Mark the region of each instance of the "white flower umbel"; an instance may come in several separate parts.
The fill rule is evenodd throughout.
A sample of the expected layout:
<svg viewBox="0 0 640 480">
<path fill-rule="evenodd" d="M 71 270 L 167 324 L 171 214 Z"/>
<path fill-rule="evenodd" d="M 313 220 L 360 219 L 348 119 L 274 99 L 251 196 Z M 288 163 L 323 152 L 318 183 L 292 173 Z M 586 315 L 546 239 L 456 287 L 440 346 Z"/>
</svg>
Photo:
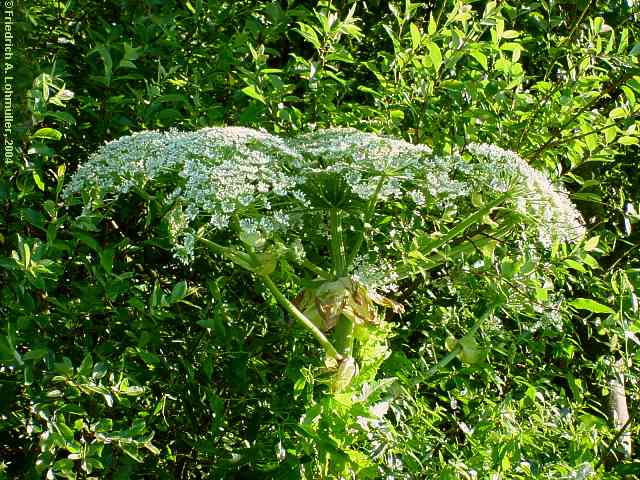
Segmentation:
<svg viewBox="0 0 640 480">
<path fill-rule="evenodd" d="M 474 167 L 472 177 L 477 188 L 487 184 L 496 190 L 507 190 L 515 184 L 517 188 L 521 188 L 524 192 L 516 197 L 515 206 L 516 210 L 523 215 L 533 217 L 538 224 L 538 234 L 540 242 L 548 248 L 554 240 L 574 242 L 580 239 L 586 234 L 582 218 L 570 200 L 567 193 L 562 186 L 552 184 L 547 177 L 527 164 L 523 159 L 513 152 L 501 149 L 493 145 L 481 144 L 471 144 L 466 147 L 479 161 Z"/>
<path fill-rule="evenodd" d="M 173 240 L 176 244 L 179 259 L 192 260 L 193 244 L 188 236 L 181 246 L 180 241 L 193 221 L 206 216 L 214 229 L 226 229 L 233 215 L 244 216 L 244 212 L 257 209 L 265 211 L 257 228 L 268 234 L 275 230 L 285 228 L 289 219 L 286 212 L 271 209 L 271 201 L 294 194 L 294 198 L 300 198 L 296 189 L 303 179 L 295 174 L 295 170 L 301 168 L 302 156 L 289 148 L 284 141 L 265 132 L 246 128 L 229 127 L 225 128 L 209 128 L 187 133 L 172 130 L 167 132 L 141 132 L 108 143 L 81 165 L 64 191 L 66 199 L 76 192 L 84 192 L 88 198 L 85 207 L 85 213 L 95 207 L 113 200 L 133 189 L 152 189 L 166 192 L 166 200 L 177 204 L 168 217 Z"/>
<path fill-rule="evenodd" d="M 193 229 L 208 224 L 212 230 L 233 229 L 238 235 L 265 240 L 276 234 L 285 240 L 290 233 L 295 238 L 305 238 L 305 228 L 321 228 L 325 224 L 327 208 L 339 197 L 342 206 L 356 202 L 370 209 L 388 200 L 407 201 L 416 206 L 415 215 L 446 209 L 464 214 L 471 212 L 467 198 L 476 191 L 493 199 L 516 186 L 518 193 L 510 200 L 512 208 L 527 218 L 542 243 L 548 247 L 553 240 L 575 241 L 585 233 L 580 216 L 563 191 L 513 153 L 488 145 L 469 145 L 470 161 L 457 154 L 444 156 L 434 155 L 428 147 L 345 128 L 321 130 L 285 140 L 261 131 L 238 127 L 204 128 L 194 132 L 141 132 L 110 142 L 101 148 L 79 167 L 64 191 L 65 198 L 83 192 L 85 213 L 112 201 L 130 191 L 148 190 L 157 198 L 164 196 L 170 233 L 180 259 L 188 261 L 193 258 Z M 314 189 L 324 182 L 333 183 L 328 205 L 314 204 Z"/>
</svg>

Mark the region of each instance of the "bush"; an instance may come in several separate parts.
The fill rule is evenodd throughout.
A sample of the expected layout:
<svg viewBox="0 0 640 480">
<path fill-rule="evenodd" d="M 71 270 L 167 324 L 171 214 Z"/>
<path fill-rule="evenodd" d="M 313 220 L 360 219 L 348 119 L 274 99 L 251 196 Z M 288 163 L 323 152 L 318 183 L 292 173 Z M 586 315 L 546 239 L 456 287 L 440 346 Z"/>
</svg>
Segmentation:
<svg viewBox="0 0 640 480">
<path fill-rule="evenodd" d="M 0 295 L 4 322 L 0 328 L 0 475 L 9 478 L 354 478 L 616 478 L 637 472 L 637 462 L 616 437 L 625 422 L 608 419 L 608 396 L 625 384 L 631 442 L 636 446 L 637 375 L 638 203 L 638 14 L 630 2 L 444 2 L 436 3 L 336 2 L 81 2 L 17 5 L 13 29 L 22 62 L 15 62 L 13 149 L 0 173 Z"/>
</svg>

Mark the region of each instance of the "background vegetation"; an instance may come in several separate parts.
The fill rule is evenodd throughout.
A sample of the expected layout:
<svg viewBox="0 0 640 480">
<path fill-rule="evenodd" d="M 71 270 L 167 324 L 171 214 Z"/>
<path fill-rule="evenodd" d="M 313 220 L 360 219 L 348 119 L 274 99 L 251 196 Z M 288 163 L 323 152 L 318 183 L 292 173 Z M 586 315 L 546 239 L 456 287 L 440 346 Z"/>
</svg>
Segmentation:
<svg viewBox="0 0 640 480">
<path fill-rule="evenodd" d="M 106 141 L 144 129 L 193 129 L 216 125 L 244 125 L 284 135 L 327 126 L 346 126 L 397 136 L 444 153 L 476 140 L 510 148 L 566 185 L 590 228 L 587 241 L 575 247 L 561 246 L 546 259 L 547 281 L 534 290 L 540 301 L 557 297 L 555 315 L 536 313 L 534 301 L 500 314 L 501 323 L 482 329 L 483 363 L 471 366 L 455 361 L 430 377 L 428 369 L 447 353 L 444 339 L 467 331 L 468 305 L 488 279 L 468 275 L 462 283 L 440 282 L 450 273 L 445 265 L 427 283 L 406 281 L 395 299 L 410 306 L 404 316 L 394 318 L 393 355 L 381 366 L 385 377 L 398 377 L 390 431 L 375 430 L 359 439 L 336 405 L 332 449 L 370 441 L 378 467 L 368 478 L 616 478 L 640 472 L 637 459 L 622 456 L 608 415 L 609 380 L 622 373 L 626 379 L 632 438 L 637 440 L 638 376 L 640 318 L 638 314 L 640 178 L 638 173 L 640 96 L 640 14 L 631 1 L 574 0 L 506 2 L 264 1 L 68 1 L 16 2 L 16 38 L 20 39 L 15 88 L 15 155 L 3 163 L 0 182 L 0 478 L 297 478 L 315 459 L 299 421 L 312 390 L 305 379 L 320 353 L 263 292 L 247 288 L 249 277 L 204 260 L 187 268 L 173 260 L 170 250 L 145 238 L 145 218 L 133 198 L 113 222 L 90 221 L 61 201 L 61 190 L 71 171 Z M 496 275 L 526 290 L 526 264 L 506 257 L 496 267 Z"/>
</svg>

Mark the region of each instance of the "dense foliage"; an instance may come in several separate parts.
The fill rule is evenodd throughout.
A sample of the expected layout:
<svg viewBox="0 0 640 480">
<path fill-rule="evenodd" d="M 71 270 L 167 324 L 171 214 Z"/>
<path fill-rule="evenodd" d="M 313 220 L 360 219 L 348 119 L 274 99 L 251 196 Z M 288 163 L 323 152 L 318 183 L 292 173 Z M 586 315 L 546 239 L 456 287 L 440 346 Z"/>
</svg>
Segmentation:
<svg viewBox="0 0 640 480">
<path fill-rule="evenodd" d="M 208 1 L 68 1 L 16 2 L 14 69 L 14 149 L 0 175 L 0 478 L 439 478 L 443 479 L 616 478 L 637 473 L 640 321 L 637 294 L 640 284 L 640 180 L 637 168 L 640 138 L 640 13 L 631 1 L 570 0 L 561 2 Z M 610 392 L 625 384 L 630 423 L 610 417 Z M 545 195 L 502 198 L 522 185 Z M 581 212 L 587 231 L 565 203 L 565 191 Z M 521 173 L 495 188 L 516 165 Z"/>
</svg>

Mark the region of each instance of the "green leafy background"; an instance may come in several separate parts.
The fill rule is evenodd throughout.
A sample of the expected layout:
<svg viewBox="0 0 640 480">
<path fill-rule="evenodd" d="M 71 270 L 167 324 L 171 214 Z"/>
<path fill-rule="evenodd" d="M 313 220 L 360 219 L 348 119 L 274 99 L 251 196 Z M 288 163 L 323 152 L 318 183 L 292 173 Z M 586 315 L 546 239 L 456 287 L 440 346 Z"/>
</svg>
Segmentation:
<svg viewBox="0 0 640 480">
<path fill-rule="evenodd" d="M 637 440 L 640 264 L 639 258 L 640 16 L 636 2 L 595 0 L 470 2 L 302 1 L 68 1 L 15 2 L 14 105 L 14 155 L 5 157 L 0 177 L 0 478 L 313 478 L 314 444 L 363 465 L 358 478 L 383 478 L 385 467 L 398 478 L 588 478 L 618 478 L 639 473 L 638 460 L 621 455 L 608 414 L 609 381 L 617 368 L 625 371 L 632 437 Z M 522 290 L 533 289 L 540 302 L 555 294 L 566 298 L 551 322 L 529 305 L 500 314 L 500 322 L 481 331 L 482 362 L 471 365 L 456 360 L 433 376 L 426 373 L 447 352 L 446 337 L 463 337 L 475 314 L 469 306 L 491 279 L 489 272 L 454 283 L 406 281 L 396 299 L 408 306 L 406 315 L 394 318 L 393 355 L 380 367 L 385 377 L 398 377 L 390 409 L 393 431 L 372 430 L 368 439 L 357 437 L 349 423 L 354 414 L 337 404 L 321 403 L 324 437 L 299 422 L 313 396 L 308 368 L 320 355 L 265 291 L 253 289 L 250 276 L 222 263 L 199 261 L 189 268 L 174 261 L 168 247 L 143 235 L 156 213 L 132 196 L 112 221 L 85 216 L 61 203 L 62 185 L 76 166 L 106 141 L 143 129 L 194 129 L 216 125 L 243 125 L 284 135 L 330 126 L 348 126 L 428 145 L 441 153 L 473 141 L 492 143 L 518 152 L 530 163 L 565 184 L 586 220 L 589 236 L 579 246 L 560 246 L 547 261 L 547 283 L 530 283 L 524 259 L 503 257 L 494 273 Z M 378 441 L 378 468 L 367 471 L 368 460 L 349 446 Z M 443 266 L 438 276 L 454 274 Z"/>
</svg>

